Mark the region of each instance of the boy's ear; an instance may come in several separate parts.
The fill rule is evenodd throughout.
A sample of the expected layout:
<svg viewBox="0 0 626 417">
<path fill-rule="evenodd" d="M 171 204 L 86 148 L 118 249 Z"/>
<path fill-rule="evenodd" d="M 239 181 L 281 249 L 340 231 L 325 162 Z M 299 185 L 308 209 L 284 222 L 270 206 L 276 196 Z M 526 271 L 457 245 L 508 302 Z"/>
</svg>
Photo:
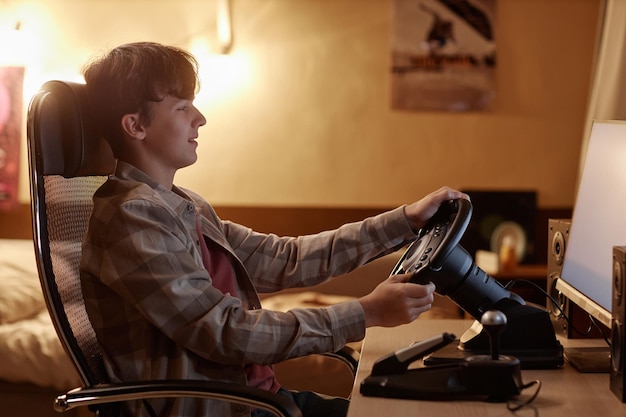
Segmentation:
<svg viewBox="0 0 626 417">
<path fill-rule="evenodd" d="M 142 140 L 145 136 L 145 132 L 141 123 L 140 122 L 140 118 L 138 113 L 134 113 L 130 114 L 125 114 L 122 118 L 121 123 L 123 129 L 127 135 L 135 139 Z"/>
</svg>

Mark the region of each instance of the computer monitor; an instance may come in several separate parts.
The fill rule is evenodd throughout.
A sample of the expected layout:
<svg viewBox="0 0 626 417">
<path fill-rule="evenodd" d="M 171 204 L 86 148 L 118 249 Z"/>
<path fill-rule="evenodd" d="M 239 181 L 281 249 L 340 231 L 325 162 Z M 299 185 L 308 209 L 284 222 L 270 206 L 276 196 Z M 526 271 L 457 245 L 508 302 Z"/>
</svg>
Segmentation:
<svg viewBox="0 0 626 417">
<path fill-rule="evenodd" d="M 556 289 L 571 301 L 611 329 L 611 313 L 613 269 L 612 247 L 626 245 L 626 121 L 593 121 L 582 173 L 579 183 L 561 275 L 556 284 Z"/>
</svg>

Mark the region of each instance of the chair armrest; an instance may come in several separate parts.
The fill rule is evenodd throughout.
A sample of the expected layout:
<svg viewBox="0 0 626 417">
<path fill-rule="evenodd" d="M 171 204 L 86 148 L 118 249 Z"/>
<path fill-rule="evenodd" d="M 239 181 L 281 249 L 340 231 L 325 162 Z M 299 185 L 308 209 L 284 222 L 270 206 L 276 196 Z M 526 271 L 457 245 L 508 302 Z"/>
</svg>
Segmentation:
<svg viewBox="0 0 626 417">
<path fill-rule="evenodd" d="M 263 390 L 229 382 L 184 380 L 156 380 L 131 383 L 104 384 L 91 387 L 85 387 L 77 388 L 57 397 L 55 401 L 55 410 L 60 412 L 65 411 L 81 406 L 87 406 L 153 398 L 189 397 L 213 399 L 237 403 L 256 408 L 262 408 L 272 412 L 281 417 L 302 417 L 301 412 L 295 404 L 286 397 Z"/>
<path fill-rule="evenodd" d="M 358 366 L 360 358 L 360 353 L 355 349 L 347 345 L 346 345 L 338 351 L 329 353 L 322 353 L 321 355 L 335 359 L 340 361 L 346 365 L 355 377 Z"/>
</svg>

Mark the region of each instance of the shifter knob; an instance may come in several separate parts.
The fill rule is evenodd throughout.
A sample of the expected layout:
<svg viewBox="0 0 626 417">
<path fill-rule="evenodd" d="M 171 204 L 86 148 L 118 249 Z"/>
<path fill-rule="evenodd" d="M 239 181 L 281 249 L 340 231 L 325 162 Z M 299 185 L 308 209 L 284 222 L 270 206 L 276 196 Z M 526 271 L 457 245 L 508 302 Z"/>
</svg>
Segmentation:
<svg viewBox="0 0 626 417">
<path fill-rule="evenodd" d="M 488 335 L 490 340 L 491 359 L 495 360 L 499 359 L 499 342 L 500 334 L 505 330 L 507 323 L 506 315 L 500 311 L 496 310 L 489 310 L 482 315 L 481 320 L 481 324 Z"/>
</svg>

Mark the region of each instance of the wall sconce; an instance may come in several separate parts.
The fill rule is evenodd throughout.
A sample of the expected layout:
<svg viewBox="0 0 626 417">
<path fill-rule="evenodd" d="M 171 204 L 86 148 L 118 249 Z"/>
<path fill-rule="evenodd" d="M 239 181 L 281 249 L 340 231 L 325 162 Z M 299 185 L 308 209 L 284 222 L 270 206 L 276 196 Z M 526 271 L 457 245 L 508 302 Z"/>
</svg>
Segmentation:
<svg viewBox="0 0 626 417">
<path fill-rule="evenodd" d="M 233 42 L 232 22 L 231 5 L 231 0 L 217 0 L 217 11 L 216 15 L 217 23 L 217 34 L 220 52 L 223 54 L 228 54 L 232 48 Z"/>
</svg>

